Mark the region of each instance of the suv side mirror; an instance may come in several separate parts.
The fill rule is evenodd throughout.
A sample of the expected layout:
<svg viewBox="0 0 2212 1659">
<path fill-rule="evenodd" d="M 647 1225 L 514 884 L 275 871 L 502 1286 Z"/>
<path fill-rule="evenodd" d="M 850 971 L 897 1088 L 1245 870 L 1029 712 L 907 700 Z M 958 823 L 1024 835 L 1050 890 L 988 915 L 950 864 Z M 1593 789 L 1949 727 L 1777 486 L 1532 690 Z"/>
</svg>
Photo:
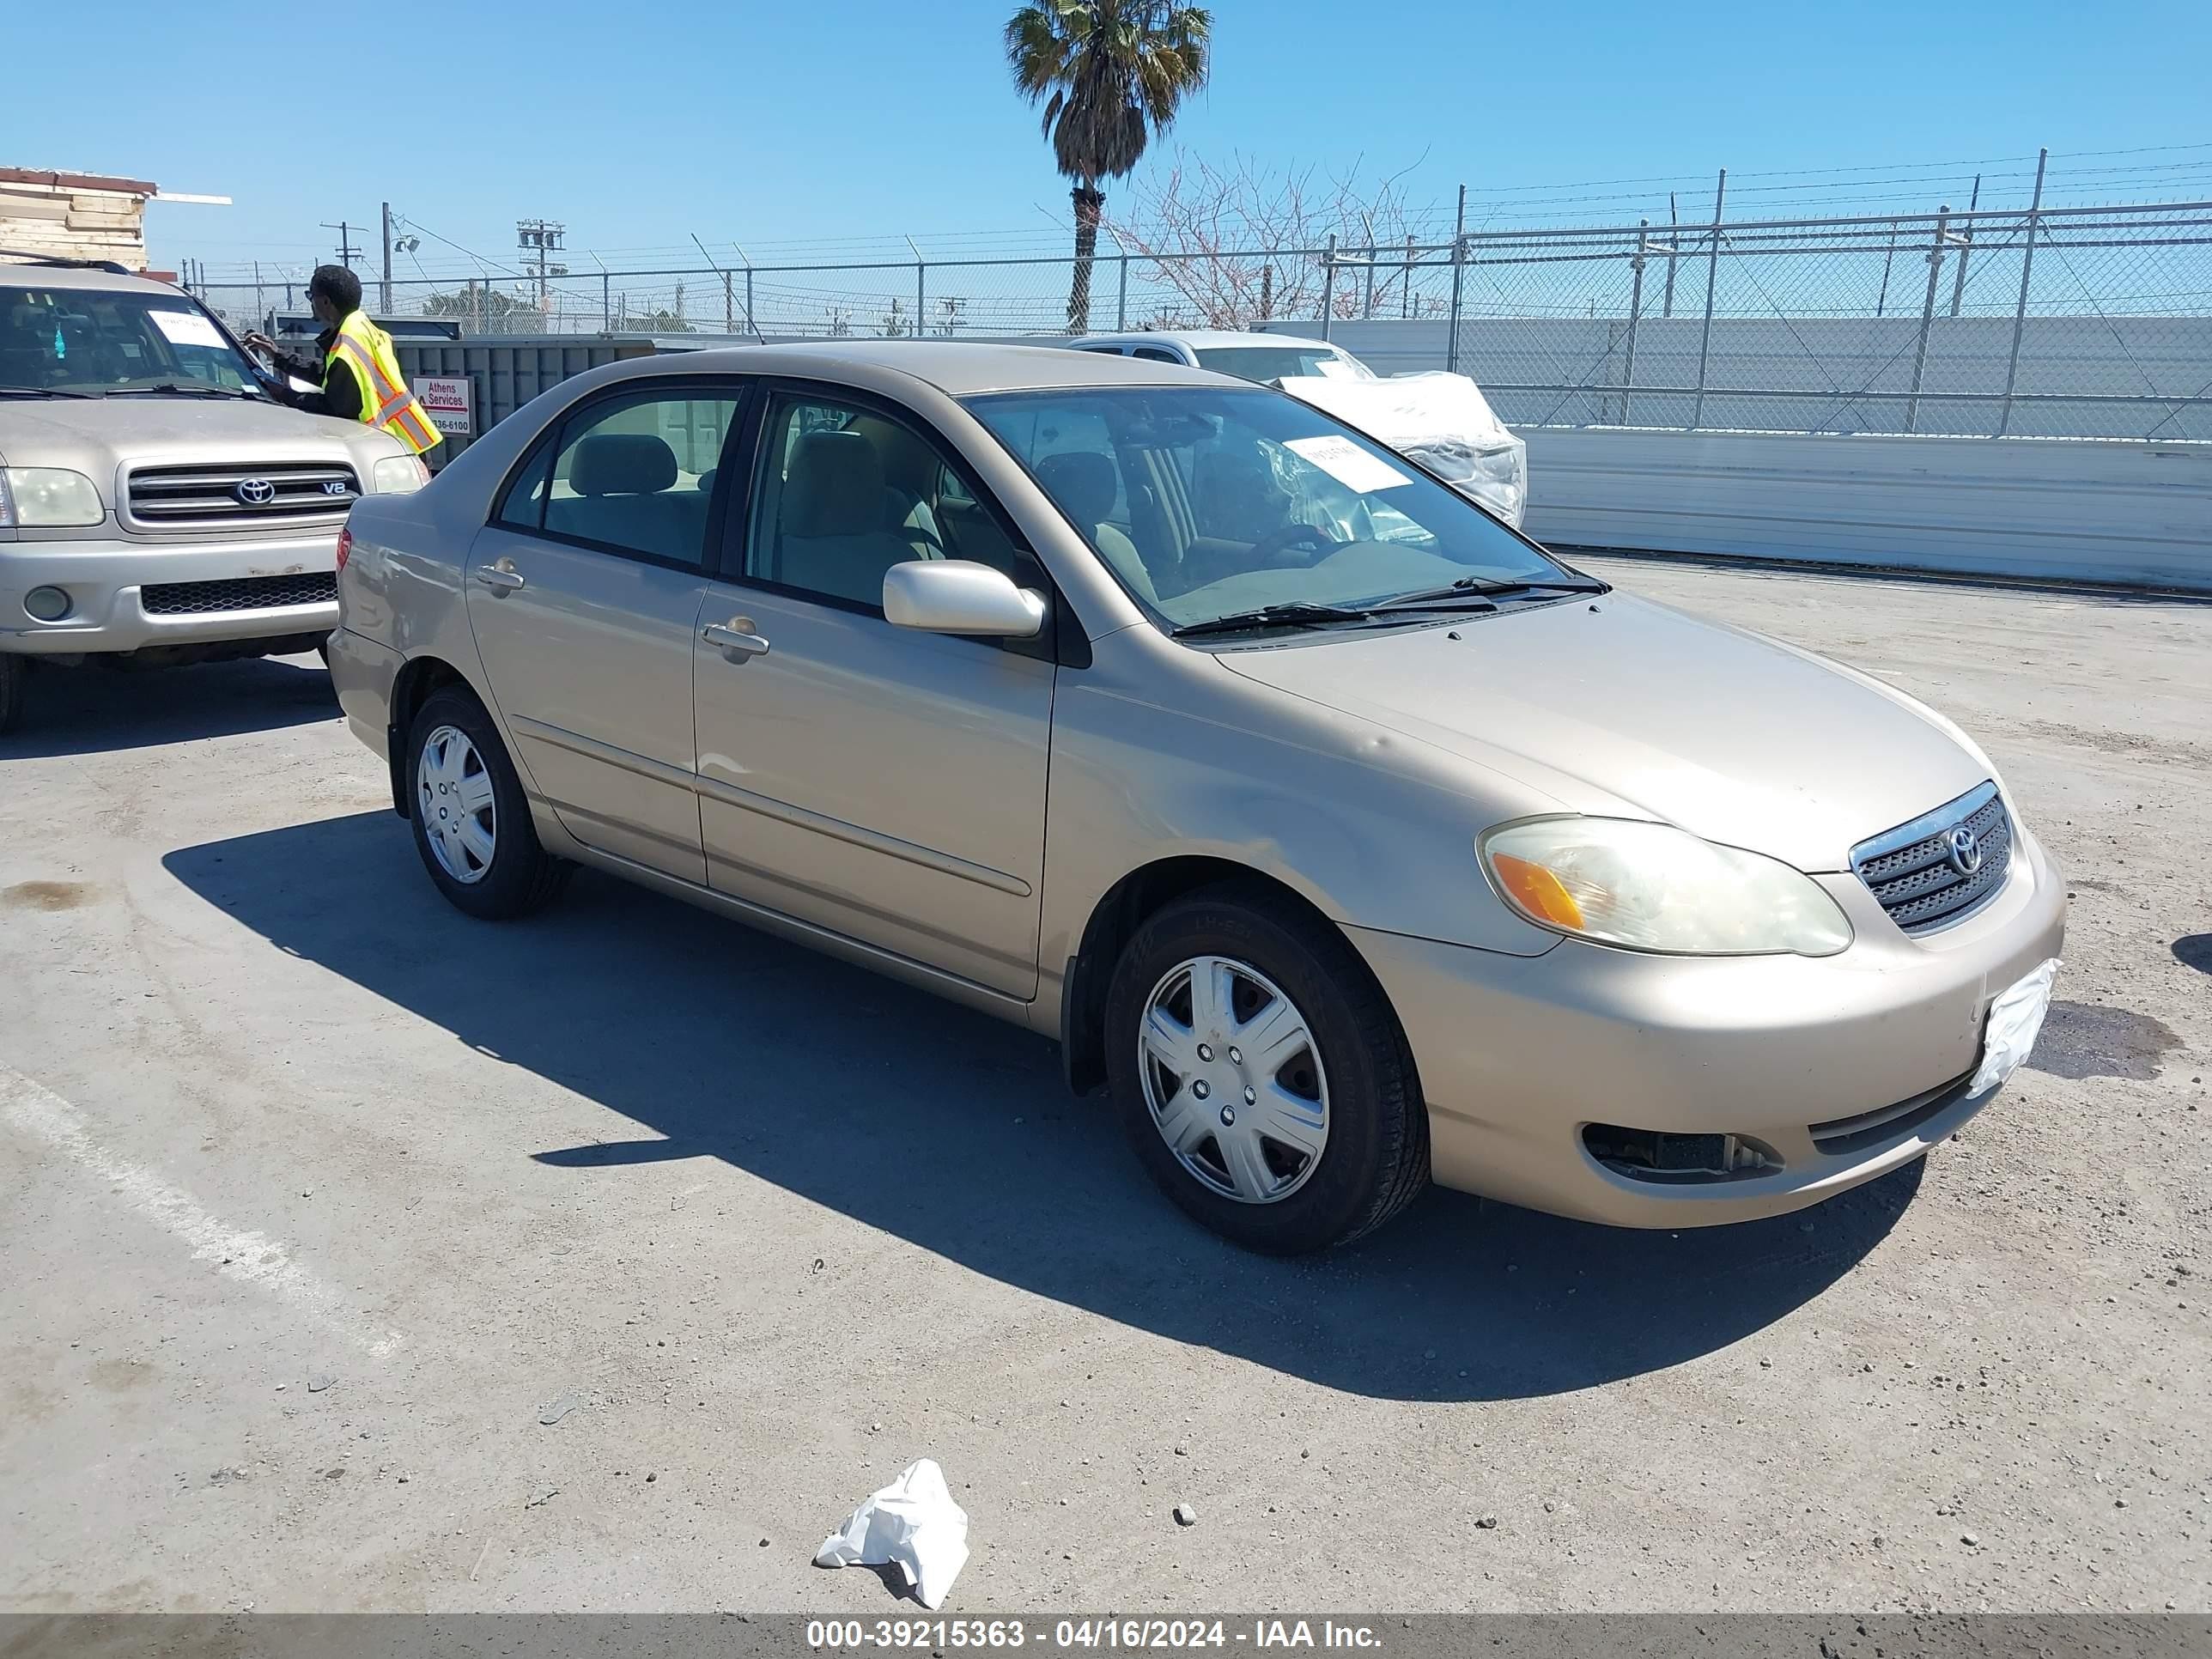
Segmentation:
<svg viewBox="0 0 2212 1659">
<path fill-rule="evenodd" d="M 1045 600 L 1038 592 L 1018 587 L 1010 577 L 990 565 L 963 560 L 911 560 L 890 566 L 883 580 L 883 605 L 886 619 L 895 626 L 950 635 L 1030 640 L 1039 635 L 1048 612 Z"/>
</svg>

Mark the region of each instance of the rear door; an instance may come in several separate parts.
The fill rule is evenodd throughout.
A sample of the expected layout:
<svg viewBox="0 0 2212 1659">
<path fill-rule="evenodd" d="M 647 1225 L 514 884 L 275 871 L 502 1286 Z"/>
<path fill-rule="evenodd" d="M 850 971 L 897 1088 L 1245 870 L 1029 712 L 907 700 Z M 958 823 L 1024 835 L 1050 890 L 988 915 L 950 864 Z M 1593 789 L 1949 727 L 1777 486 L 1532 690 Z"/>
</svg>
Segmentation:
<svg viewBox="0 0 2212 1659">
<path fill-rule="evenodd" d="M 495 700 L 531 776 L 568 830 L 586 845 L 698 884 L 705 881 L 696 796 L 691 679 L 693 649 L 719 501 L 721 459 L 746 396 L 737 379 L 653 379 L 611 389 L 573 409 L 517 472 L 469 557 L 466 607 Z"/>
</svg>

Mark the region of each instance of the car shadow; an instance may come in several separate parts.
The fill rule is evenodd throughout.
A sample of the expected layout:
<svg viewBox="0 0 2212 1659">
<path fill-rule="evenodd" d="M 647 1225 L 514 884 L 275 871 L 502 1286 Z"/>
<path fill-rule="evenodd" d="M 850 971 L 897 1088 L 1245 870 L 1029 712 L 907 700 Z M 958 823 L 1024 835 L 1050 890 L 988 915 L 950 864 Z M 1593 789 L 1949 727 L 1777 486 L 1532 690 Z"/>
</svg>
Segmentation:
<svg viewBox="0 0 2212 1659">
<path fill-rule="evenodd" d="M 0 739 L 0 759 L 50 757 L 123 750 L 281 728 L 337 718 L 339 711 L 328 674 L 314 655 L 285 659 L 263 658 L 164 668 L 119 669 L 93 664 L 62 669 L 35 662 L 27 682 L 23 724 Z"/>
<path fill-rule="evenodd" d="M 424 877 L 404 823 L 389 813 L 362 813 L 180 849 L 163 860 L 173 876 L 249 929 L 450 1031 L 462 1042 L 576 1092 L 639 1126 L 639 1133 L 576 1146 L 514 1149 L 587 1182 L 618 1184 L 639 1164 L 717 1158 L 1008 1285 L 1354 1394 L 1414 1400 L 1498 1399 L 1555 1394 L 1669 1366 L 1738 1341 L 1814 1297 L 1881 1242 L 1917 1188 L 1918 1163 L 1798 1217 L 1676 1233 L 1609 1230 L 1436 1191 L 1372 1239 L 1322 1257 L 1282 1261 L 1241 1252 L 1188 1222 L 1154 1190 L 1125 1147 L 1105 1103 L 1067 1095 L 1053 1046 L 1030 1033 L 628 884 L 585 871 L 556 904 L 528 921 L 489 927 L 452 911 Z"/>
</svg>

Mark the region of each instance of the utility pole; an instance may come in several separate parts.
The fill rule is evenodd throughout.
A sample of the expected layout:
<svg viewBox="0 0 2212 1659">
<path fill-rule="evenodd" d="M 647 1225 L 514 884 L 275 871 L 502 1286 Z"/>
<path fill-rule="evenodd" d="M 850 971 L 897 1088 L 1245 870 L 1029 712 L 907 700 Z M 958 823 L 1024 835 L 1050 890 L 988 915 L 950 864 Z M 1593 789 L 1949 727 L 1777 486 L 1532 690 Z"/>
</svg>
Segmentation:
<svg viewBox="0 0 2212 1659">
<path fill-rule="evenodd" d="M 552 263 L 550 255 L 562 250 L 565 224 L 540 218 L 517 222 L 518 244 L 524 255 L 523 264 L 534 270 L 538 291 L 538 307 L 542 315 L 549 310 L 548 277 L 568 276 L 569 269 L 563 264 Z"/>
<path fill-rule="evenodd" d="M 381 236 L 382 253 L 380 312 L 389 316 L 392 307 L 392 219 L 390 203 L 381 203 Z"/>
<path fill-rule="evenodd" d="M 353 265 L 356 255 L 351 240 L 352 228 L 348 222 L 323 222 L 322 228 L 339 230 L 341 234 L 338 249 L 340 263 L 349 268 Z"/>
</svg>

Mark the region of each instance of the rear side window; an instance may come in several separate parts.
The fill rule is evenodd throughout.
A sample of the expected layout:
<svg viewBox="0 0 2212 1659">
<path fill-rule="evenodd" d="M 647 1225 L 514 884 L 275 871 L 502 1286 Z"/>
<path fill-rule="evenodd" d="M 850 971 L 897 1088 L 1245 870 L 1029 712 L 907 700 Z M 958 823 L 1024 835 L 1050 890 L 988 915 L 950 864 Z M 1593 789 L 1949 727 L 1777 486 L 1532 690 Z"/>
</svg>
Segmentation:
<svg viewBox="0 0 2212 1659">
<path fill-rule="evenodd" d="M 542 528 L 554 444 L 550 439 L 540 443 L 532 457 L 509 483 L 495 517 L 495 522 L 514 528 L 536 532 Z"/>
<path fill-rule="evenodd" d="M 592 405 L 565 422 L 555 448 L 542 511 L 544 533 L 688 568 L 703 568 L 708 514 L 721 454 L 738 407 L 737 398 L 688 390 L 634 393 Z M 527 510 L 511 493 L 507 511 Z"/>
</svg>

